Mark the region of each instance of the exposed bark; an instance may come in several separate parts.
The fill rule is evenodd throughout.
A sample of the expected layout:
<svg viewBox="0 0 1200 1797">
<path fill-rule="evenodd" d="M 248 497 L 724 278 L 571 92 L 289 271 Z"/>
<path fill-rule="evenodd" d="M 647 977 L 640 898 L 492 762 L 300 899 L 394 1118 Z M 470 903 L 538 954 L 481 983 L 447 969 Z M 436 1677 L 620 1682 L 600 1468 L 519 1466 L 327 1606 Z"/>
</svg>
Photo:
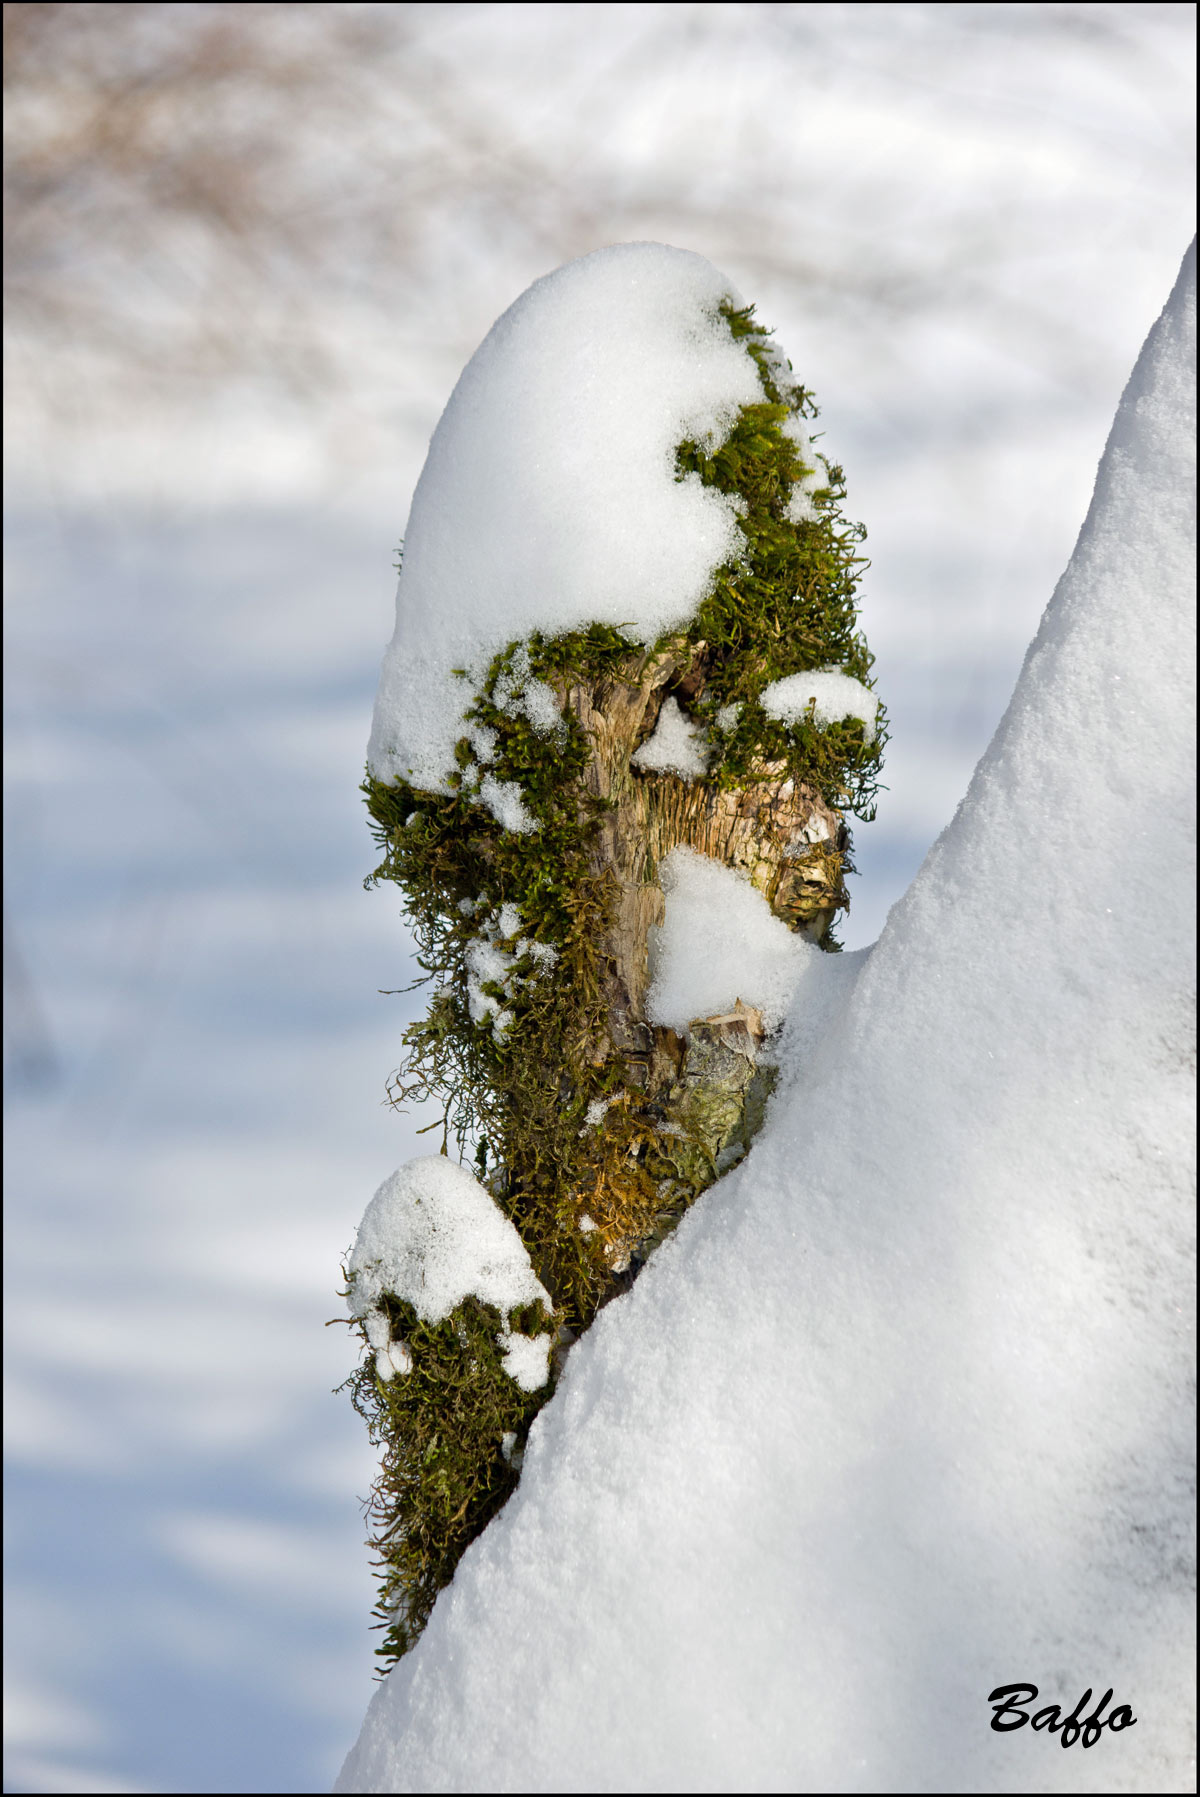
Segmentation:
<svg viewBox="0 0 1200 1797">
<path fill-rule="evenodd" d="M 653 1056 L 651 1029 L 645 1017 L 649 929 L 664 918 L 664 897 L 657 880 L 657 867 L 672 849 L 682 845 L 743 872 L 787 925 L 819 940 L 836 912 L 848 903 L 841 876 L 845 835 L 842 817 L 809 787 L 791 781 L 780 764 L 764 764 L 759 778 L 741 790 L 722 790 L 714 784 L 631 767 L 633 753 L 653 734 L 666 696 L 695 700 L 703 688 L 703 642 L 631 660 L 622 678 L 560 688 L 560 701 L 580 722 L 594 748 L 583 782 L 592 795 L 610 803 L 596 836 L 592 862 L 615 886 L 614 921 L 605 943 L 610 987 L 610 1034 L 613 1045 L 639 1062 Z"/>
<path fill-rule="evenodd" d="M 739 790 L 634 767 L 631 758 L 654 731 L 665 700 L 672 695 L 687 709 L 704 691 L 706 644 L 681 641 L 656 654 L 632 655 L 616 674 L 590 684 L 559 683 L 559 702 L 579 720 L 593 747 L 583 786 L 608 805 L 594 839 L 593 869 L 611 884 L 611 923 L 601 948 L 608 1030 L 593 1046 L 597 1065 L 619 1054 L 655 1119 L 663 1152 L 679 1171 L 678 1190 L 664 1194 L 664 1211 L 651 1235 L 609 1244 L 614 1274 L 638 1263 L 705 1185 L 739 1159 L 761 1121 L 772 1075 L 759 1056 L 764 1035 L 761 1014 L 741 1002 L 730 1014 L 691 1021 L 686 1039 L 647 1019 L 650 930 L 663 920 L 666 905 L 657 870 L 670 851 L 682 845 L 744 873 L 786 925 L 817 940 L 847 901 L 842 875 L 846 833 L 841 816 L 808 786 L 788 779 L 781 764 L 764 764 L 758 777 Z"/>
</svg>

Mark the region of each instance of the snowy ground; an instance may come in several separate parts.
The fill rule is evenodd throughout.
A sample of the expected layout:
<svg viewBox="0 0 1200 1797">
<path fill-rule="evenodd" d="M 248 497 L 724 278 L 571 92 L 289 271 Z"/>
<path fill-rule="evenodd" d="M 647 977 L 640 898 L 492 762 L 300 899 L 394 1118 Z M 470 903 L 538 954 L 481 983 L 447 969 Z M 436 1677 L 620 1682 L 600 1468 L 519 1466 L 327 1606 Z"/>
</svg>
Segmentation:
<svg viewBox="0 0 1200 1797">
<path fill-rule="evenodd" d="M 17 472 L 9 514 L 7 879 L 9 1399 L 8 1551 L 9 1791 L 326 1790 L 358 1725 L 369 1688 L 368 1580 L 357 1505 L 371 1473 L 358 1419 L 328 1391 L 347 1371 L 345 1331 L 320 1326 L 337 1312 L 337 1265 L 370 1192 L 422 1143 L 380 1104 L 409 1000 L 375 996 L 410 977 L 392 896 L 359 889 L 372 858 L 356 791 L 382 649 L 391 628 L 392 556 L 427 438 L 458 367 L 445 355 L 409 415 L 397 408 L 373 468 L 319 478 L 248 410 L 242 439 L 259 445 L 259 482 L 244 458 L 201 506 L 192 503 L 231 426 L 229 413 L 161 433 L 153 468 L 129 475 L 119 431 L 55 465 L 52 435 Z M 977 287 L 881 348 L 877 312 L 810 324 L 803 292 L 772 291 L 710 242 L 689 240 L 754 294 L 817 395 L 875 563 L 865 585 L 865 621 L 894 728 L 879 823 L 861 831 L 849 947 L 870 943 L 954 808 L 1006 702 L 1037 619 L 1070 551 L 1117 398 L 1187 238 L 1187 91 L 1153 55 L 1137 64 L 1139 87 L 1074 87 L 1065 62 L 1027 77 L 1014 51 L 978 125 L 979 65 L 944 49 L 932 94 L 908 72 L 879 100 L 880 75 L 849 58 L 808 95 L 829 142 L 839 105 L 855 129 L 827 151 L 831 201 L 844 178 L 843 240 L 870 270 L 874 236 L 937 211 L 936 196 L 976 189 L 951 238 L 968 258 L 994 201 L 1011 239 Z M 457 365 L 529 278 L 586 245 L 569 244 L 517 269 L 479 256 Z M 1123 8 L 1176 46 L 1166 63 L 1189 67 L 1184 8 Z M 1019 292 L 1036 350 L 994 330 L 986 294 Z M 896 120 L 923 137 L 925 156 L 889 157 Z M 605 237 L 642 234 L 623 227 L 616 171 Z M 872 207 L 872 171 L 894 162 L 895 181 Z"/>
<path fill-rule="evenodd" d="M 11 1789 L 320 1789 L 370 1676 L 370 1590 L 355 1501 L 371 1475 L 361 1425 L 331 1389 L 347 1371 L 346 1331 L 321 1327 L 339 1308 L 334 1285 L 367 1189 L 420 1143 L 381 1103 L 403 1001 L 376 996 L 409 976 L 394 906 L 360 890 L 371 860 L 354 790 L 375 655 L 355 624 L 373 611 L 389 549 L 285 515 L 180 525 L 11 526 L 12 642 L 38 679 L 36 710 L 16 691 L 10 717 L 9 884 L 31 1008 L 9 1112 L 9 1600 Z M 330 592 L 340 594 L 340 629 L 327 625 Z"/>
</svg>

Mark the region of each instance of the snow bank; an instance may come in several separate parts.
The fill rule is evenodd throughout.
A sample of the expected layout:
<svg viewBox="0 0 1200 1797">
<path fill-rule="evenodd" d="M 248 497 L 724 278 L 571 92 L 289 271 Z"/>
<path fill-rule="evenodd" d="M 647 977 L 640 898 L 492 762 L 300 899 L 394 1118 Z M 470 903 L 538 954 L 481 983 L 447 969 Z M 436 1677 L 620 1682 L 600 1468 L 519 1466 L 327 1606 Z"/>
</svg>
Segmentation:
<svg viewBox="0 0 1200 1797">
<path fill-rule="evenodd" d="M 686 1033 L 691 1021 L 730 1011 L 739 998 L 761 1011 L 768 1032 L 779 1026 L 802 970 L 822 952 L 772 913 L 766 900 L 745 875 L 681 845 L 669 853 L 659 865 L 658 878 L 666 899 L 664 922 L 650 933 L 651 983 L 647 998 L 647 1015 L 652 1022 Z"/>
<path fill-rule="evenodd" d="M 1122 399 L 1080 540 L 1029 652 L 1011 706 L 958 811 L 872 951 L 837 972 L 843 999 L 819 1033 L 803 1027 L 807 979 L 798 988 L 781 1091 L 751 1156 L 702 1198 L 627 1296 L 608 1306 L 572 1353 L 560 1388 L 531 1431 L 518 1494 L 466 1555 L 417 1648 L 377 1690 L 339 1790 L 1192 1791 L 1189 1557 L 1192 1088 L 1192 553 L 1194 256 L 1190 257 Z M 993 1732 L 989 1692 L 1022 1682 L 1067 1711 L 1087 1689 L 1130 1707 L 1137 1724 L 1066 1752 L 1050 1732 Z"/>
<path fill-rule="evenodd" d="M 643 242 L 596 251 L 539 280 L 499 319 L 464 371 L 435 433 L 412 503 L 398 588 L 396 630 L 384 661 L 369 748 L 369 766 L 380 780 L 405 778 L 428 790 L 443 790 L 465 706 L 496 651 L 538 628 L 549 635 L 600 620 L 643 642 L 686 622 L 704 596 L 713 572 L 742 542 L 734 503 L 692 476 L 676 481 L 673 452 L 683 438 L 721 442 L 742 405 L 762 398 L 753 362 L 717 315 L 721 300 L 738 297 L 726 278 L 697 254 Z M 534 721 L 545 728 L 557 722 L 544 705 Z"/>
<path fill-rule="evenodd" d="M 423 1157 L 405 1164 L 380 1187 L 364 1213 L 349 1264 L 351 1316 L 363 1319 L 382 1379 L 411 1371 L 411 1357 L 403 1343 L 389 1341 L 389 1322 L 379 1306 L 384 1292 L 410 1303 L 423 1321 L 439 1324 L 469 1295 L 496 1307 L 505 1318 L 515 1308 L 539 1301 L 551 1312 L 551 1300 L 535 1274 L 521 1237 L 487 1192 L 466 1169 L 443 1157 Z M 550 1336 L 529 1339 L 502 1328 L 505 1370 L 527 1391 L 546 1383 Z"/>
</svg>

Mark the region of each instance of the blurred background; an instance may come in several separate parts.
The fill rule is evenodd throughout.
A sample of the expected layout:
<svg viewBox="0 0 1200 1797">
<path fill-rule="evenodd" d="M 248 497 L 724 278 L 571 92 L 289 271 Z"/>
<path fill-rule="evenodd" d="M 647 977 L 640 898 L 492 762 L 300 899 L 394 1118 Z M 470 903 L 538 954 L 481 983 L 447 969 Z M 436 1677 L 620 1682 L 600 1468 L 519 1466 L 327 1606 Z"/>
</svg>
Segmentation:
<svg viewBox="0 0 1200 1797">
<path fill-rule="evenodd" d="M 702 252 L 754 301 L 822 406 L 822 429 L 870 535 L 862 614 L 894 728 L 878 822 L 859 828 L 847 947 L 869 944 L 962 795 L 1076 535 L 1117 399 L 1192 234 L 1194 10 L 1190 5 L 262 5 L 12 4 L 4 6 L 7 499 L 5 1062 L 8 1126 L 7 1778 L 9 1792 L 299 1792 L 327 1790 L 371 1693 L 370 1581 L 359 1506 L 373 1465 L 360 1423 L 332 1390 L 351 1367 L 336 1288 L 359 1215 L 382 1178 L 425 1144 L 383 1101 L 413 998 L 380 995 L 413 977 L 394 889 L 363 892 L 373 849 L 358 793 L 377 667 L 391 628 L 394 555 L 431 431 L 463 364 L 499 313 L 539 274 L 606 242 L 651 238 Z"/>
</svg>

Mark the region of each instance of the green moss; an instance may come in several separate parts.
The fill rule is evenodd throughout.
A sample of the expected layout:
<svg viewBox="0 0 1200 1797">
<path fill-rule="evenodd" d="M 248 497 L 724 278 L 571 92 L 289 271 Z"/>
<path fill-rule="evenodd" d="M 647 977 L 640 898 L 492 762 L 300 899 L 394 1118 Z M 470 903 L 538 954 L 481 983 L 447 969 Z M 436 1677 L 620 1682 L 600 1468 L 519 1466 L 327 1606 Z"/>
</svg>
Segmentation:
<svg viewBox="0 0 1200 1797">
<path fill-rule="evenodd" d="M 866 531 L 841 515 L 845 489 L 842 469 L 814 450 L 815 466 L 805 464 L 795 440 L 783 430 L 790 416 L 810 423 L 819 415 L 811 395 L 771 365 L 767 333 L 747 309 L 727 313 L 733 333 L 756 359 L 765 401 L 744 408 L 726 440 L 714 451 L 689 441 L 677 452 L 680 477 L 696 472 L 704 484 L 742 500 L 743 556 L 719 569 L 689 633 L 706 644 L 704 693 L 696 710 L 711 726 L 718 712 L 735 704 L 742 708 L 735 724 L 717 733 L 718 751 L 708 777 L 723 786 L 743 786 L 764 761 L 786 763 L 789 773 L 810 783 L 834 807 L 869 821 L 874 815 L 878 771 L 887 737 L 886 718 L 881 707 L 874 739 L 868 744 L 861 721 L 843 721 L 822 729 L 809 720 L 790 726 L 768 717 L 758 701 L 766 685 L 794 673 L 835 665 L 869 687 L 873 659 L 857 626 L 856 588 L 869 561 L 857 552 Z M 816 517 L 797 523 L 785 516 L 796 483 L 811 474 L 823 482 L 810 492 Z"/>
<path fill-rule="evenodd" d="M 370 1351 L 346 1386 L 383 1459 L 369 1505 L 370 1541 L 381 1570 L 378 1625 L 384 1632 L 378 1652 L 385 1666 L 408 1650 L 423 1628 L 439 1591 L 448 1583 L 463 1552 L 504 1503 L 517 1482 L 520 1457 L 529 1427 L 550 1388 L 526 1394 L 504 1370 L 498 1339 L 504 1322 L 496 1308 L 469 1297 L 440 1325 L 421 1321 L 410 1304 L 388 1296 L 383 1305 L 395 1338 L 403 1339 L 412 1357 L 412 1371 L 380 1380 Z M 545 1333 L 556 1326 L 540 1305 L 529 1305 L 509 1317 L 512 1328 L 524 1334 Z"/>
<path fill-rule="evenodd" d="M 611 1040 L 602 945 L 613 918 L 615 886 L 594 846 L 605 808 L 586 788 L 591 743 L 569 710 L 550 731 L 512 701 L 533 680 L 559 690 L 638 678 L 649 657 L 671 648 L 687 672 L 675 690 L 713 745 L 708 781 L 725 789 L 790 778 L 816 792 L 841 816 L 873 817 L 886 727 L 882 708 L 870 743 L 860 722 L 781 724 L 762 710 L 763 688 L 792 673 L 835 665 L 869 686 L 873 659 L 857 627 L 856 588 L 865 566 L 862 528 L 842 517 L 843 472 L 814 451 L 807 466 L 787 422 L 817 418 L 811 395 L 793 381 L 749 309 L 723 308 L 725 323 L 757 365 L 763 399 L 744 408 L 722 444 L 681 443 L 676 473 L 736 498 L 744 548 L 717 573 L 688 630 L 644 648 L 604 625 L 507 644 L 475 693 L 464 686 L 464 733 L 446 794 L 368 779 L 364 788 L 381 858 L 372 879 L 398 883 L 431 999 L 426 1014 L 404 1033 L 405 1062 L 389 1088 L 394 1103 L 436 1100 L 442 1149 L 472 1160 L 515 1225 L 556 1308 L 555 1324 L 577 1333 L 725 1164 L 745 1148 L 767 1097 L 766 1073 L 742 1069 L 727 1092 L 709 1078 L 650 1093 L 644 1071 Z M 506 1499 L 517 1475 L 498 1447 L 505 1433 L 522 1437 L 545 1394 L 522 1395 L 499 1366 L 495 1318 L 468 1304 L 435 1331 L 396 1310 L 395 1325 L 414 1353 L 414 1373 L 381 1385 L 368 1361 L 353 1378 L 350 1389 L 384 1455 L 371 1509 L 381 1570 L 385 1660 L 410 1647 L 464 1548 Z M 848 831 L 835 844 L 813 845 L 813 888 L 793 879 L 784 913 L 795 928 L 823 915 L 851 865 Z M 517 907 L 520 928 L 494 944 L 514 957 L 502 982 L 475 986 L 505 1017 L 472 1015 L 471 953 L 485 930 L 495 939 L 503 906 Z M 507 832 L 479 799 L 478 732 L 486 732 L 487 774 L 516 785 L 535 830 Z M 813 516 L 796 523 L 786 515 L 798 481 L 808 479 Z M 603 1128 L 588 1127 L 588 1107 L 607 1101 Z"/>
</svg>

